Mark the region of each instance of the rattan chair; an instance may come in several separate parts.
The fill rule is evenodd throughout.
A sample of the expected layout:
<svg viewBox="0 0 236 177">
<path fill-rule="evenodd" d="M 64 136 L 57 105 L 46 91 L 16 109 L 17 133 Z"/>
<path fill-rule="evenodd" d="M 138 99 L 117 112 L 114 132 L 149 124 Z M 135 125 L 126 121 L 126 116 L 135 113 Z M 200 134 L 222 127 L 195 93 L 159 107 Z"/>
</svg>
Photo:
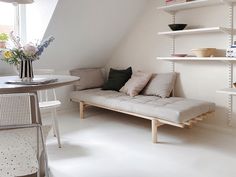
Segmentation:
<svg viewBox="0 0 236 177">
<path fill-rule="evenodd" d="M 45 167 L 45 176 L 49 177 L 47 156 L 44 139 L 43 132 L 41 124 L 39 120 L 37 102 L 37 96 L 34 94 L 5 94 L 0 96 L 0 158 L 0 176 L 8 177 L 19 176 L 24 176 L 33 174 L 37 174 L 38 177 L 44 175 L 40 173 L 40 158 L 44 157 Z"/>
</svg>

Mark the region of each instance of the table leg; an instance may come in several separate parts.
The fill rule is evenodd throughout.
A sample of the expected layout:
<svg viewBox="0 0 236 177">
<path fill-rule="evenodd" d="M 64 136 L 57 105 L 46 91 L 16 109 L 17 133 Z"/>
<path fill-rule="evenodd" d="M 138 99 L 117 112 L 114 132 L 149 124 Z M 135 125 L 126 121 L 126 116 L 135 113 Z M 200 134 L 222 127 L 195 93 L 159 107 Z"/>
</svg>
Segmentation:
<svg viewBox="0 0 236 177">
<path fill-rule="evenodd" d="M 36 96 L 31 96 L 30 99 L 31 110 L 32 118 L 33 123 L 38 123 L 42 125 L 41 113 L 40 111 L 38 99 L 38 95 L 37 92 L 33 92 L 31 93 L 35 95 Z M 40 177 L 44 177 L 45 175 L 45 161 L 46 159 L 47 161 L 47 157 L 45 160 L 45 157 L 44 158 L 43 152 L 39 158 L 40 164 L 39 162 Z M 46 143 L 45 141 L 44 143 Z M 47 153 L 46 151 L 45 153 Z"/>
</svg>

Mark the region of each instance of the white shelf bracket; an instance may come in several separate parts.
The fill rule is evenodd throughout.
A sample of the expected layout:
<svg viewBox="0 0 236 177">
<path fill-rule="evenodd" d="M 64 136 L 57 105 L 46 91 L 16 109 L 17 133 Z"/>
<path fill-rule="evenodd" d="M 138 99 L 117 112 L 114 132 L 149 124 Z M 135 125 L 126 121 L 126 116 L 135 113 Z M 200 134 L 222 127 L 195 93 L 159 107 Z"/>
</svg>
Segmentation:
<svg viewBox="0 0 236 177">
<path fill-rule="evenodd" d="M 233 46 L 233 42 L 234 38 L 233 40 L 234 29 L 233 31 L 234 23 L 233 24 L 234 9 L 233 4 L 228 2 L 227 4 L 230 4 L 229 9 L 229 27 L 231 28 L 231 32 L 229 36 L 229 48 L 232 44 Z M 233 97 L 234 96 L 230 95 L 228 97 L 228 126 L 232 126 L 233 107 Z M 228 87 L 231 88 L 233 87 L 233 74 L 234 66 L 232 62 L 229 62 L 228 65 L 228 75 L 229 73 L 228 82 Z"/>
<path fill-rule="evenodd" d="M 171 54 L 175 54 L 176 50 L 176 41 L 174 36 L 173 35 L 172 42 L 172 47 Z M 176 21 L 176 17 L 174 13 L 172 16 L 172 22 L 174 25 Z M 172 65 L 172 72 L 175 72 L 175 63 L 173 60 Z"/>
<path fill-rule="evenodd" d="M 173 35 L 172 42 L 172 49 L 171 54 L 175 54 L 176 50 L 176 41 L 174 36 Z M 172 66 L 171 67 L 172 72 L 175 72 L 175 63 L 173 60 L 171 63 Z M 175 14 L 175 12 L 172 16 L 172 23 L 175 24 L 176 20 L 176 19 L 175 16 L 176 18 Z"/>
<path fill-rule="evenodd" d="M 173 35 L 172 42 L 172 49 L 171 53 L 174 54 L 175 54 L 176 50 L 176 41 L 174 36 Z M 175 72 L 175 63 L 173 60 L 171 63 L 171 68 L 172 72 Z M 173 13 L 172 18 L 172 23 L 175 24 L 176 22 L 176 18 L 175 13 Z M 172 96 L 175 96 L 175 89 L 173 89 Z"/>
<path fill-rule="evenodd" d="M 228 122 L 227 122 L 229 126 L 232 126 L 232 121 L 233 105 L 233 97 L 234 96 L 230 95 L 228 97 Z M 229 85 L 229 86 L 227 87 L 232 88 L 233 80 L 233 65 L 234 64 L 230 63 L 228 65 L 229 79 L 228 77 Z"/>
</svg>

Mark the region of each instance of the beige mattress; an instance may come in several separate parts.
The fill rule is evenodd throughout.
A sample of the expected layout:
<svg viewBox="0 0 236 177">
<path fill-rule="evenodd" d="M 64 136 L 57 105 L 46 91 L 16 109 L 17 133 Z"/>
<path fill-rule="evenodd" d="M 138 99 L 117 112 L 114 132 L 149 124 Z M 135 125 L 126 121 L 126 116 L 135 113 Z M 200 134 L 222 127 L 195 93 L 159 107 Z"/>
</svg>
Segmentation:
<svg viewBox="0 0 236 177">
<path fill-rule="evenodd" d="M 27 129 L 23 129 L 5 130 L 0 131 L 0 177 L 8 177 L 23 176 L 31 174 L 36 177 L 36 175 L 34 175 L 38 170 L 40 168 L 39 163 L 37 157 L 37 132 L 36 128 L 29 128 Z M 48 133 L 51 128 L 50 126 L 43 126 L 43 130 L 45 138 L 45 140 Z M 42 145 L 40 140 L 40 154 L 42 151 Z"/>
<path fill-rule="evenodd" d="M 133 97 L 131 97 L 123 93 L 118 92 L 114 91 L 104 91 L 98 88 L 99 89 L 92 89 L 80 91 L 73 91 L 71 94 L 71 99 L 75 101 L 84 101 L 93 104 L 95 104 L 111 108 L 142 115 L 152 117 L 169 121 L 176 123 L 182 123 L 208 112 L 211 112 L 215 110 L 215 104 L 209 102 L 191 99 L 187 99 L 178 97 L 162 98 L 154 96 L 148 96 L 140 95 Z"/>
</svg>

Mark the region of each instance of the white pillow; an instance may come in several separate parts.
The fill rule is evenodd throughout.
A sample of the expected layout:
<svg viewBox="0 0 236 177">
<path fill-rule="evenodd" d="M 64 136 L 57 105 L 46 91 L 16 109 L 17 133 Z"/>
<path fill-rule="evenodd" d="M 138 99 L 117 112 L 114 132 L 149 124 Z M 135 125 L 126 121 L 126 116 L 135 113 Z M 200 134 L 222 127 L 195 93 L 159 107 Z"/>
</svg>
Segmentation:
<svg viewBox="0 0 236 177">
<path fill-rule="evenodd" d="M 169 97 L 174 88 L 175 83 L 177 74 L 174 72 L 172 73 L 154 74 L 153 75 L 151 79 L 147 85 L 144 89 L 142 94 L 144 95 L 151 96 L 159 96 L 162 98 L 164 98 Z"/>
<path fill-rule="evenodd" d="M 150 79 L 152 75 L 151 73 L 147 73 L 139 71 L 137 72 L 135 72 L 122 88 L 121 87 L 120 92 L 123 92 L 133 97 L 139 94 L 143 89 L 146 85 Z"/>
</svg>

